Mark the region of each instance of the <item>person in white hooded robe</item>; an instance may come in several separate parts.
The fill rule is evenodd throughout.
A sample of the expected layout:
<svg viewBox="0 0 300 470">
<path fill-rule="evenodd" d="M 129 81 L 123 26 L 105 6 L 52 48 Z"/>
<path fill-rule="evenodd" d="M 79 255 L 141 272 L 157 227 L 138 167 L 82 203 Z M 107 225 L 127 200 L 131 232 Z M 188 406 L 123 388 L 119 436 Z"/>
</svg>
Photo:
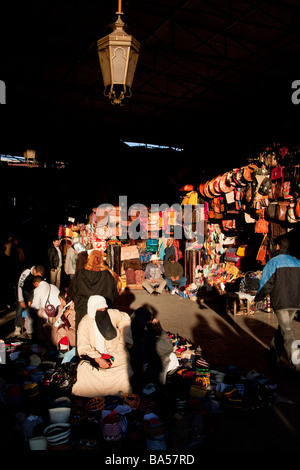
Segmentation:
<svg viewBox="0 0 300 470">
<path fill-rule="evenodd" d="M 119 395 L 132 392 L 130 381 L 133 373 L 130 362 L 130 357 L 127 348 L 132 346 L 133 342 L 131 328 L 131 320 L 129 315 L 116 309 L 108 309 L 106 301 L 104 297 L 98 295 L 94 295 L 89 298 L 87 306 L 87 313 L 82 319 L 78 327 L 77 340 L 77 353 L 81 360 L 78 365 L 77 372 L 77 380 L 73 386 L 72 390 L 72 394 L 77 396 L 94 398 L 110 395 Z M 106 358 L 108 356 L 112 356 L 113 360 L 110 365 Z"/>
</svg>

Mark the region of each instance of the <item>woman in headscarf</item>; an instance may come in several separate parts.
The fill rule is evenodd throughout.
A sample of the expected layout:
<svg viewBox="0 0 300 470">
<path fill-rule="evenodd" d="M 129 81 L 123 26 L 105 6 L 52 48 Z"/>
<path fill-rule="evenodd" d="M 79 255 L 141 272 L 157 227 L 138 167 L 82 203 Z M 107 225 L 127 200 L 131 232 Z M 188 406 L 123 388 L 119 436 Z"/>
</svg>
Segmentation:
<svg viewBox="0 0 300 470">
<path fill-rule="evenodd" d="M 119 395 L 132 392 L 130 381 L 132 374 L 129 354 L 127 348 L 132 345 L 131 321 L 129 315 L 116 309 L 109 309 L 103 296 L 94 295 L 88 299 L 87 313 L 79 324 L 77 340 L 77 350 L 78 354 L 81 359 L 77 371 L 77 380 L 72 389 L 72 394 L 83 397 L 99 397 L 109 395 Z M 113 357 L 110 365 L 107 359 L 108 355 Z"/>
<path fill-rule="evenodd" d="M 76 316 L 76 331 L 81 320 L 87 312 L 87 303 L 90 296 L 97 295 L 104 296 L 109 306 L 112 306 L 118 295 L 116 279 L 108 270 L 103 270 L 101 267 L 101 253 L 97 250 L 93 250 L 88 254 L 87 262 L 84 268 L 78 270 L 74 275 L 69 287 L 71 299 L 74 300 Z"/>
</svg>

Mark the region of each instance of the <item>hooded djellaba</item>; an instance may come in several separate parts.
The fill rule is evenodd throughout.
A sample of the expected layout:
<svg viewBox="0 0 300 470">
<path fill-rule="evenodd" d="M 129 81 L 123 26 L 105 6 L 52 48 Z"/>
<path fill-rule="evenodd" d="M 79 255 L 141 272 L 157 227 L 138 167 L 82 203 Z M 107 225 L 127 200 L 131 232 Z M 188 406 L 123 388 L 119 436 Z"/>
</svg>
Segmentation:
<svg viewBox="0 0 300 470">
<path fill-rule="evenodd" d="M 74 275 L 69 287 L 69 290 L 71 298 L 74 302 L 76 315 L 76 331 L 80 321 L 87 312 L 87 306 L 88 300 L 91 296 L 96 295 L 103 296 L 106 300 L 107 304 L 111 307 L 116 299 L 118 295 L 117 283 L 115 278 L 109 269 L 103 269 L 102 264 L 102 256 L 101 252 L 97 250 L 92 250 L 88 256 L 86 264 L 83 268 L 78 270 Z"/>
<path fill-rule="evenodd" d="M 90 297 L 88 301 L 87 313 L 81 321 L 78 328 L 77 347 L 77 351 L 81 360 L 77 369 L 77 380 L 72 389 L 72 394 L 83 397 L 101 397 L 109 395 L 119 395 L 132 392 L 130 381 L 132 374 L 132 370 L 130 362 L 130 357 L 127 348 L 132 346 L 133 342 L 131 328 L 131 320 L 128 314 L 115 309 L 108 309 L 106 301 L 102 296 L 95 295 Z M 113 357 L 110 367 L 104 367 L 100 359 L 104 360 L 109 356 Z"/>
</svg>

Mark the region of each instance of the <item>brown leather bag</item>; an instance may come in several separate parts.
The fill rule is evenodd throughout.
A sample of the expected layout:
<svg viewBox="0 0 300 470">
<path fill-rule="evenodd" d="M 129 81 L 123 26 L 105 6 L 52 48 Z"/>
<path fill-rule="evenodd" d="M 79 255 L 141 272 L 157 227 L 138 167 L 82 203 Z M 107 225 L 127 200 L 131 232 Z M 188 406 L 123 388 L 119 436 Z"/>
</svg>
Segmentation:
<svg viewBox="0 0 300 470">
<path fill-rule="evenodd" d="M 267 219 L 272 220 L 276 218 L 276 213 L 277 203 L 275 200 L 274 202 L 270 202 L 267 208 L 266 207 L 266 212 L 265 212 Z"/>
<path fill-rule="evenodd" d="M 276 219 L 279 221 L 284 221 L 286 220 L 286 216 L 288 205 L 289 207 L 289 202 L 287 201 L 279 201 L 277 205 L 276 212 Z"/>
<path fill-rule="evenodd" d="M 244 192 L 244 198 L 246 202 L 246 203 L 250 204 L 252 200 L 253 195 L 252 184 L 250 184 L 252 183 L 248 184 Z"/>
</svg>

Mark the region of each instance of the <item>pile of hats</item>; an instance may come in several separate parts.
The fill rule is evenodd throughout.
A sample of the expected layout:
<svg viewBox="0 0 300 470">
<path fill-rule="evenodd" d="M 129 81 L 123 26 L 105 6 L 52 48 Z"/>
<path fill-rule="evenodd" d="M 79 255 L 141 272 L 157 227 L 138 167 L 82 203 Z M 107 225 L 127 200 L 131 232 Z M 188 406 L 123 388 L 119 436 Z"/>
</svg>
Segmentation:
<svg viewBox="0 0 300 470">
<path fill-rule="evenodd" d="M 4 376 L 7 372 L 7 379 L 5 385 L 4 401 L 10 405 L 19 405 L 25 402 L 26 403 L 37 399 L 40 394 L 39 384 L 43 381 L 44 376 L 43 372 L 40 368 L 41 362 L 41 358 L 39 354 L 39 347 L 36 345 L 23 344 L 19 342 L 12 342 L 5 345 L 6 350 Z"/>
<path fill-rule="evenodd" d="M 100 444 L 109 444 L 118 443 L 127 436 L 128 426 L 134 418 L 133 415 L 139 408 L 140 402 L 140 396 L 136 394 L 129 394 L 127 393 L 122 396 L 116 395 L 109 395 L 102 397 L 89 398 L 79 397 L 73 397 L 70 419 L 73 433 L 73 445 L 76 449 L 89 448 L 98 449 Z"/>
<path fill-rule="evenodd" d="M 41 346 L 25 340 L 16 341 L 7 339 L 5 343 L 5 359 L 1 366 L 2 377 L 0 383 L 1 402 L 9 419 L 14 423 L 12 427 L 16 438 L 20 439 L 20 444 L 33 450 L 46 449 L 50 446 L 66 443 L 70 436 L 71 429 L 67 419 L 70 414 L 70 402 L 64 407 L 54 401 L 51 407 L 47 410 L 47 400 L 53 400 L 53 389 L 50 390 L 51 378 L 57 366 L 61 359 L 58 360 L 59 351 L 48 351 Z M 9 435 L 5 437 L 9 444 Z"/>
<path fill-rule="evenodd" d="M 146 440 L 146 450 L 167 450 L 167 445 L 166 441 L 167 433 L 166 424 L 159 418 L 157 414 L 153 413 L 148 414 L 144 415 L 144 429 Z"/>
<path fill-rule="evenodd" d="M 89 398 L 70 396 L 54 386 L 51 378 L 60 365 L 55 361 L 47 360 L 37 345 L 17 344 L 6 344 L 7 356 L 7 363 L 12 369 L 0 379 L 0 402 L 17 412 L 15 415 L 16 423 L 25 445 L 31 449 L 72 449 L 79 450 L 83 449 L 96 450 L 103 446 L 118 445 L 127 449 L 154 450 L 181 449 L 194 444 L 201 444 L 209 432 L 207 414 L 228 410 L 256 410 L 273 403 L 276 398 L 276 385 L 263 375 L 255 371 L 246 371 L 230 366 L 212 366 L 204 356 L 200 346 L 194 347 L 191 341 L 177 334 L 168 333 L 173 343 L 173 350 L 178 360 L 178 367 L 168 372 L 165 385 L 150 383 L 146 384 L 139 395 L 135 393 Z"/>
<path fill-rule="evenodd" d="M 24 420 L 22 424 L 24 440 L 28 442 L 29 448 L 32 450 L 55 450 L 64 445 L 64 449 L 69 449 L 68 445 L 70 441 L 71 427 L 69 420 L 71 409 L 71 400 L 67 397 L 59 397 L 53 401 L 48 409 L 48 413 L 40 413 L 45 416 L 40 416 L 29 414 Z"/>
<path fill-rule="evenodd" d="M 180 390 L 186 400 L 197 399 L 201 400 L 205 410 L 213 413 L 229 409 L 250 410 L 255 410 L 271 405 L 276 399 L 277 384 L 262 374 L 255 371 L 248 371 L 231 365 L 213 366 L 203 357 L 203 353 L 200 346 L 194 347 L 189 340 L 174 334 L 168 333 L 174 344 L 174 351 L 179 361 L 179 366 L 167 374 L 167 380 L 166 384 L 169 389 Z"/>
</svg>

